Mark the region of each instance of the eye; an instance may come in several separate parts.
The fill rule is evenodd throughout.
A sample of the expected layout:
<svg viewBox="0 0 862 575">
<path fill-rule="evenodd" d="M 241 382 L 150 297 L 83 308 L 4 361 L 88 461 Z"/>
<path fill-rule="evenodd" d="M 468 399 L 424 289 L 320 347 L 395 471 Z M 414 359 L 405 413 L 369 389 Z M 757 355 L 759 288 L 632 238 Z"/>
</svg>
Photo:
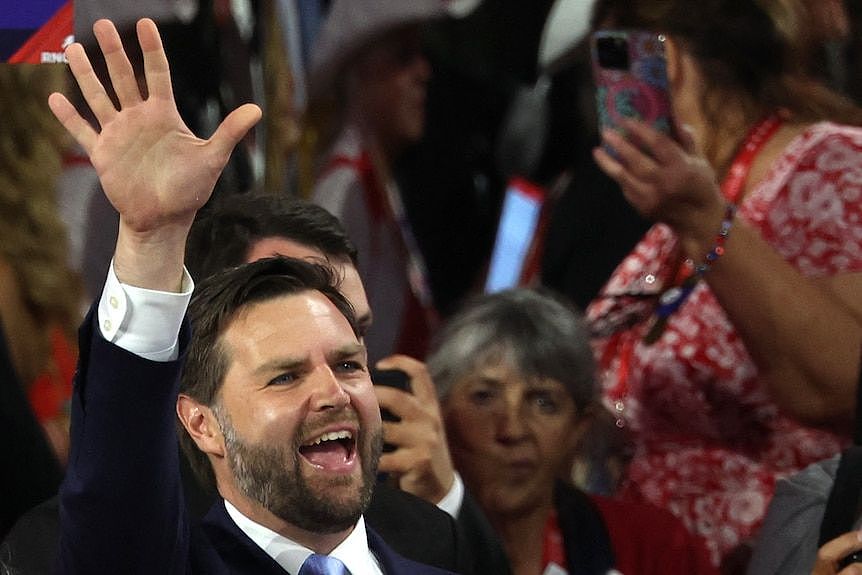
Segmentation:
<svg viewBox="0 0 862 575">
<path fill-rule="evenodd" d="M 554 395 L 546 391 L 535 391 L 530 394 L 530 403 L 536 407 L 539 412 L 547 414 L 557 414 L 560 410 L 560 403 Z"/>
<path fill-rule="evenodd" d="M 494 400 L 496 395 L 493 390 L 486 388 L 479 388 L 471 391 L 468 396 L 471 403 L 478 406 L 486 406 L 491 404 Z"/>
<path fill-rule="evenodd" d="M 361 362 L 352 360 L 345 360 L 337 362 L 333 366 L 333 370 L 335 373 L 348 374 L 364 371 L 364 366 Z"/>
<path fill-rule="evenodd" d="M 298 378 L 297 374 L 293 372 L 287 372 L 279 375 L 270 380 L 267 385 L 270 386 L 288 385 L 292 384 L 296 382 Z"/>
</svg>

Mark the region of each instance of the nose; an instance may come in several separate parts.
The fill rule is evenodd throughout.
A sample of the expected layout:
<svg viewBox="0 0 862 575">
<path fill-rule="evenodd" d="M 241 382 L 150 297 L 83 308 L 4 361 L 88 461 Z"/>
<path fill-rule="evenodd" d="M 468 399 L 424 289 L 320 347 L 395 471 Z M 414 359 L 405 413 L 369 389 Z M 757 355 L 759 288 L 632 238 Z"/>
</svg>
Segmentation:
<svg viewBox="0 0 862 575">
<path fill-rule="evenodd" d="M 343 387 L 333 371 L 327 366 L 323 366 L 317 369 L 310 381 L 311 387 L 309 402 L 310 409 L 314 411 L 320 411 L 345 408 L 350 402 L 350 397 Z"/>
<path fill-rule="evenodd" d="M 505 444 L 516 443 L 526 438 L 529 432 L 529 428 L 524 420 L 520 402 L 511 400 L 505 402 L 498 416 L 497 436 L 499 441 Z"/>
</svg>

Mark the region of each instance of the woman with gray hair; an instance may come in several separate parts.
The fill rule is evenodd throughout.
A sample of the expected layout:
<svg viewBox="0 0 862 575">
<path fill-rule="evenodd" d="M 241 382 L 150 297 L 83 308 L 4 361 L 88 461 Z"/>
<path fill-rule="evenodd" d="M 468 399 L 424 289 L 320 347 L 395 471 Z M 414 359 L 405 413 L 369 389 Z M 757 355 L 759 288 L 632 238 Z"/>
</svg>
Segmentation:
<svg viewBox="0 0 862 575">
<path fill-rule="evenodd" d="M 715 573 L 702 542 L 690 536 L 684 526 L 669 513 L 659 509 L 587 495 L 567 481 L 574 449 L 598 395 L 594 363 L 587 330 L 579 313 L 551 295 L 525 288 L 478 297 L 452 318 L 438 334 L 427 364 L 437 389 L 451 457 L 463 483 L 502 540 L 515 575 L 549 573 L 679 573 Z M 476 512 L 469 495 L 461 506 L 459 515 Z"/>
</svg>

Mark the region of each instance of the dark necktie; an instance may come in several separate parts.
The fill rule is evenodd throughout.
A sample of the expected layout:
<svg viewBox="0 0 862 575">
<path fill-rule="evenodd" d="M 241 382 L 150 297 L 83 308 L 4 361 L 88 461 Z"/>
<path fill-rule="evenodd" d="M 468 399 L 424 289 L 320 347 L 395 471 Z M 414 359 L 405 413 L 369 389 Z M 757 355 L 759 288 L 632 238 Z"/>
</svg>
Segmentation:
<svg viewBox="0 0 862 575">
<path fill-rule="evenodd" d="M 350 573 L 344 564 L 337 558 L 325 555 L 316 554 L 312 554 L 303 562 L 298 575 L 350 575 Z"/>
</svg>

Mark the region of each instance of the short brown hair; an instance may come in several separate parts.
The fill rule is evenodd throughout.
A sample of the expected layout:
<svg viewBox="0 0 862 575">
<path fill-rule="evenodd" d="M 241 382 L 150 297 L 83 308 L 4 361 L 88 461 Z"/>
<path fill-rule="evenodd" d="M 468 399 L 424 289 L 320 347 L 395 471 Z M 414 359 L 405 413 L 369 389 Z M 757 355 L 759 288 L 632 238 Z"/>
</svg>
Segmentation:
<svg viewBox="0 0 862 575">
<path fill-rule="evenodd" d="M 354 333 L 358 336 L 355 314 L 351 304 L 338 290 L 337 274 L 327 266 L 287 257 L 271 257 L 224 270 L 207 278 L 199 284 L 191 301 L 188 312 L 192 333 L 180 382 L 180 392 L 209 407 L 214 406 L 229 366 L 229 359 L 220 338 L 227 326 L 239 311 L 255 303 L 267 301 L 280 296 L 317 291 L 329 299 L 348 321 Z M 212 491 L 215 487 L 215 478 L 208 457 L 200 451 L 182 424 L 178 422 L 180 444 L 196 475 L 205 488 Z"/>
</svg>

